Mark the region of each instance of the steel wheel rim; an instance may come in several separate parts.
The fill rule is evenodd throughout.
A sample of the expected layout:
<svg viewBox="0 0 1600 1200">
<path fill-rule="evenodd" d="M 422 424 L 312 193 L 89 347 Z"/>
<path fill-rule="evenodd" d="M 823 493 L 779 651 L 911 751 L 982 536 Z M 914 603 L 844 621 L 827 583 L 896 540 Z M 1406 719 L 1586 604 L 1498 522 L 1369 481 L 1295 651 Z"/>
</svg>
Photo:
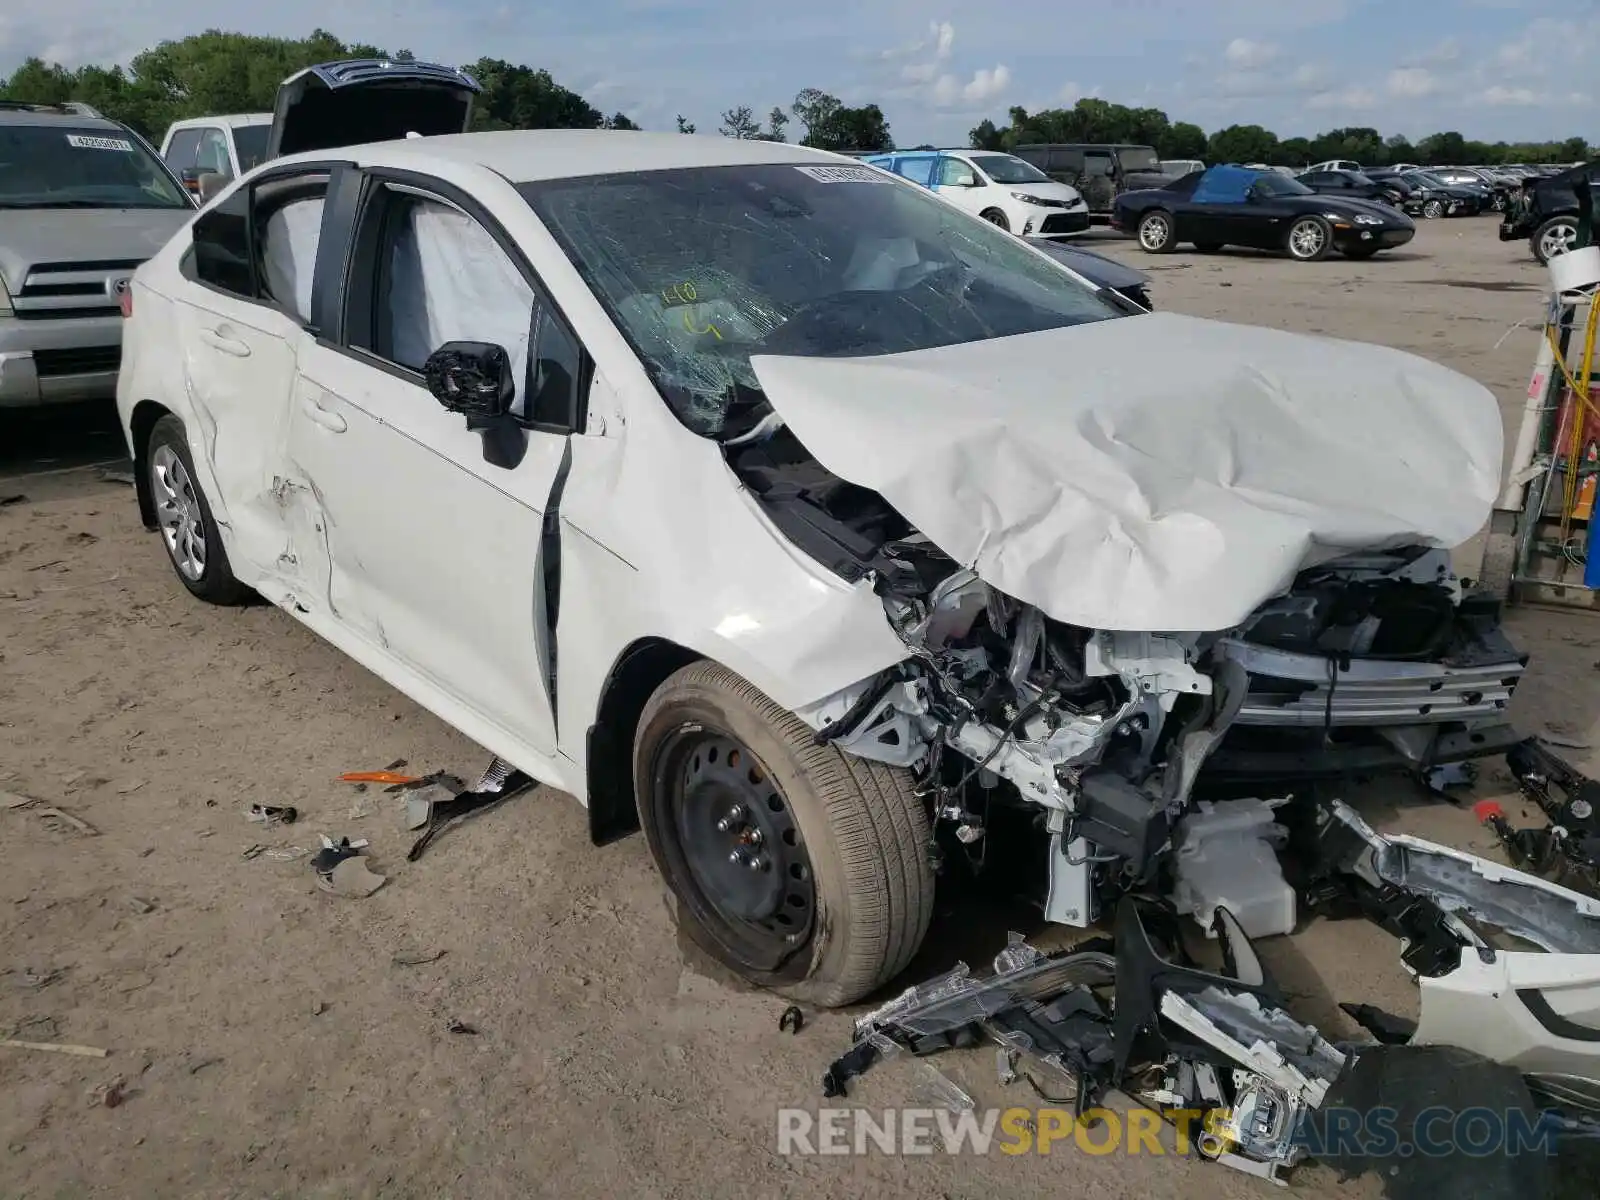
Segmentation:
<svg viewBox="0 0 1600 1200">
<path fill-rule="evenodd" d="M 1559 223 L 1547 229 L 1541 239 L 1541 248 L 1546 258 L 1558 256 L 1571 250 L 1577 238 L 1577 229 L 1575 225 Z"/>
<path fill-rule="evenodd" d="M 810 934 L 817 905 L 815 877 L 803 839 L 786 796 L 762 763 L 734 737 L 690 725 L 676 732 L 663 747 L 661 783 L 670 790 L 670 821 L 682 857 L 686 884 L 697 894 L 695 907 L 717 927 L 717 938 L 752 964 L 787 957 Z"/>
<path fill-rule="evenodd" d="M 170 557 L 181 575 L 192 582 L 198 582 L 204 574 L 207 558 L 203 516 L 197 494 L 181 459 L 169 445 L 157 446 L 151 458 L 150 480 L 157 521 Z"/>
<path fill-rule="evenodd" d="M 1313 221 L 1304 221 L 1293 227 L 1290 234 L 1291 248 L 1297 257 L 1312 257 L 1323 248 L 1326 238 L 1321 226 Z"/>
<path fill-rule="evenodd" d="M 1166 245 L 1169 235 L 1169 225 L 1165 217 L 1155 216 L 1146 219 L 1141 225 L 1140 234 L 1140 239 L 1145 248 L 1155 250 L 1162 248 Z"/>
</svg>

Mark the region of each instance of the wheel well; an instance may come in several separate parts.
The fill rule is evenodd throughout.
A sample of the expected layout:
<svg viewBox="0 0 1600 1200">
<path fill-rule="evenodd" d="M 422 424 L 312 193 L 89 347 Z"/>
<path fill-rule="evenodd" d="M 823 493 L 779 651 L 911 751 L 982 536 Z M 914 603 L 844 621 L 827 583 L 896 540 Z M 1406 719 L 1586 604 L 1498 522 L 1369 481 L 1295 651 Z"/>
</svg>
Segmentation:
<svg viewBox="0 0 1600 1200">
<path fill-rule="evenodd" d="M 137 500 L 142 522 L 147 529 L 155 526 L 155 515 L 153 499 L 150 489 L 148 466 L 148 445 L 152 429 L 162 417 L 171 415 L 168 409 L 154 401 L 144 400 L 136 405 L 130 421 L 130 429 L 134 460 L 134 476 Z"/>
<path fill-rule="evenodd" d="M 632 770 L 633 738 L 642 712 L 651 695 L 670 675 L 703 656 L 664 639 L 648 638 L 631 643 L 616 660 L 603 688 L 595 720 L 587 735 L 587 790 L 591 840 L 596 846 L 615 841 L 639 830 L 638 813 Z"/>
</svg>

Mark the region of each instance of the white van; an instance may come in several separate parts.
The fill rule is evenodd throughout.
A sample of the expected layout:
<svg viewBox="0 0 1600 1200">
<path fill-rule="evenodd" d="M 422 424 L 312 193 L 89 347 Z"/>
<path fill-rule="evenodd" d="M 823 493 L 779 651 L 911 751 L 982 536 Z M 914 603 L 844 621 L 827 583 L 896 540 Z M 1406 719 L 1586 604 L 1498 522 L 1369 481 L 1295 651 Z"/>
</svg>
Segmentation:
<svg viewBox="0 0 1600 1200">
<path fill-rule="evenodd" d="M 1004 229 L 1023 236 L 1051 238 L 1083 232 L 1090 224 L 1087 204 L 1075 188 L 1053 180 L 1032 165 L 1015 156 L 1001 152 L 952 150 L 893 152 L 863 156 L 864 161 L 927 186 L 948 201 Z"/>
</svg>

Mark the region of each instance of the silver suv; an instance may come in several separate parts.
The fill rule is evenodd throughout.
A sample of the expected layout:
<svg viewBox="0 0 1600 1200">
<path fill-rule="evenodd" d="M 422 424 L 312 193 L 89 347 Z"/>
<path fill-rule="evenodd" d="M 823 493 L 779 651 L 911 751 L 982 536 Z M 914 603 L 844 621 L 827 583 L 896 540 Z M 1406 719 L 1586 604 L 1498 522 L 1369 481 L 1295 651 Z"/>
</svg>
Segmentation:
<svg viewBox="0 0 1600 1200">
<path fill-rule="evenodd" d="M 0 410 L 69 401 L 113 398 L 121 352 L 121 303 L 134 269 L 164 245 L 194 214 L 195 204 L 161 159 L 137 133 L 81 104 L 47 106 L 0 102 Z"/>
</svg>

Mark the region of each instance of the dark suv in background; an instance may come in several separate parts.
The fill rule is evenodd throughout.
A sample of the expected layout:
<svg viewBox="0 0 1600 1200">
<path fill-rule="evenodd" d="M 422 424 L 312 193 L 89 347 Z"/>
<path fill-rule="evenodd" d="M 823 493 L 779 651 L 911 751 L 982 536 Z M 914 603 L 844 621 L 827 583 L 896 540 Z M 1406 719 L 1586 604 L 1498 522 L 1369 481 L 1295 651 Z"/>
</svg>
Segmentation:
<svg viewBox="0 0 1600 1200">
<path fill-rule="evenodd" d="M 1527 237 L 1533 257 L 1542 264 L 1575 246 L 1578 238 L 1580 207 L 1576 184 L 1584 179 L 1593 187 L 1600 184 L 1600 159 L 1547 177 L 1526 180 L 1520 192 L 1515 195 L 1499 229 L 1499 237 L 1503 242 Z"/>
<path fill-rule="evenodd" d="M 1087 202 L 1092 219 L 1108 223 L 1115 197 L 1125 191 L 1160 186 L 1171 180 L 1162 173 L 1160 157 L 1154 147 L 1128 144 L 1027 144 L 1016 146 L 1011 152 L 1057 181 L 1076 188 Z"/>
</svg>

